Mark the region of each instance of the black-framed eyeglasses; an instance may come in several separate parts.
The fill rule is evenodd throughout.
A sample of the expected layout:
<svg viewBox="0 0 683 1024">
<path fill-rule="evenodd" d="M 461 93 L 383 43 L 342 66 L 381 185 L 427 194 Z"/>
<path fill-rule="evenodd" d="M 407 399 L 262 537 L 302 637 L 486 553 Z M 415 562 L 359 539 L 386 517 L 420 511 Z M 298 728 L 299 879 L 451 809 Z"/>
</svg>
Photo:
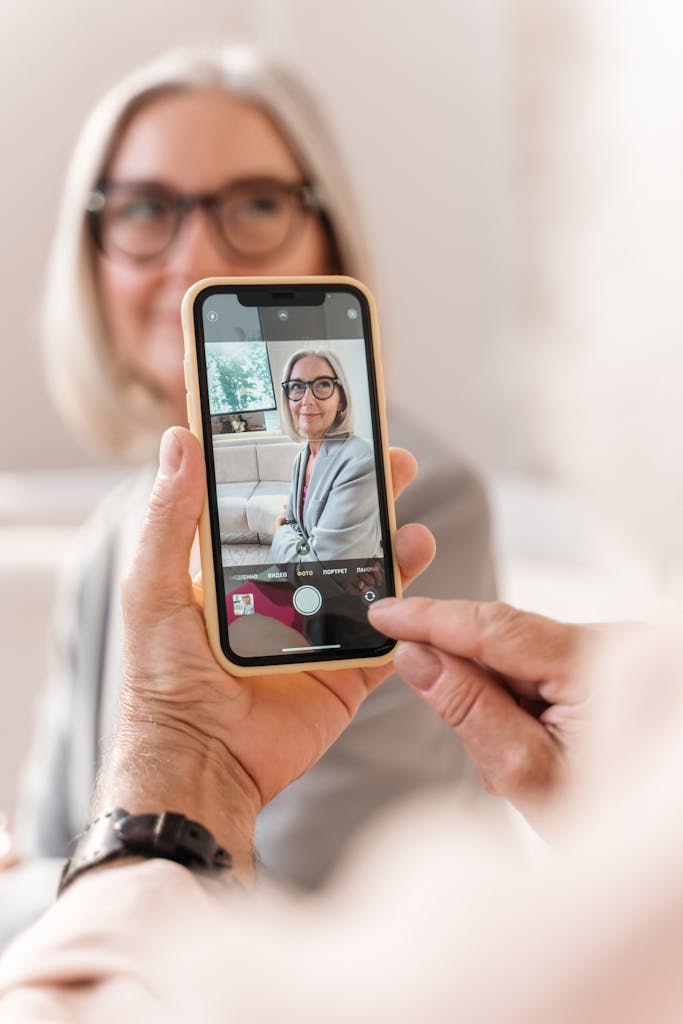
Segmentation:
<svg viewBox="0 0 683 1024">
<path fill-rule="evenodd" d="M 136 262 L 151 261 L 163 257 L 178 235 L 185 217 L 196 207 L 204 209 L 209 216 L 219 242 L 230 256 L 256 260 L 276 253 L 292 242 L 302 228 L 307 214 L 322 212 L 322 204 L 314 187 L 308 182 L 292 183 L 273 178 L 240 179 L 213 193 L 181 193 L 154 181 L 102 183 L 88 195 L 86 209 L 95 242 L 100 250 L 109 256 L 120 256 Z"/>
<path fill-rule="evenodd" d="M 315 398 L 322 400 L 329 399 L 340 382 L 337 378 L 328 376 L 319 376 L 312 380 L 308 381 L 293 379 L 282 382 L 282 387 L 289 400 L 296 402 L 303 400 L 306 389 L 310 389 Z"/>
</svg>

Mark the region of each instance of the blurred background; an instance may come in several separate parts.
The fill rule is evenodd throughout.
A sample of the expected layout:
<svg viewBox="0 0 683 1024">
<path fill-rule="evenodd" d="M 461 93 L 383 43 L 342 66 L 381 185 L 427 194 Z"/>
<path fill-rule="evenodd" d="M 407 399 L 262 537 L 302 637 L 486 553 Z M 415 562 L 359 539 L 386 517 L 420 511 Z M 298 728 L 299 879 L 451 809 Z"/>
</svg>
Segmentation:
<svg viewBox="0 0 683 1024">
<path fill-rule="evenodd" d="M 256 44 L 283 57 L 313 87 L 345 154 L 363 215 L 377 244 L 378 292 L 390 402 L 480 467 L 491 491 L 501 596 L 524 606 L 576 620 L 645 614 L 677 586 L 671 558 L 681 507 L 671 474 L 678 423 L 656 424 L 648 410 L 677 414 L 681 323 L 677 283 L 682 79 L 675 56 L 681 16 L 667 4 L 576 0 L 346 0 L 342 5 L 310 0 L 145 0 L 59 0 L 4 0 L 0 10 L 0 74 L 2 133 L 0 278 L 3 298 L 3 359 L 0 437 L 0 639 L 5 656 L 0 692 L 0 808 L 11 808 L 15 770 L 28 736 L 31 700 L 44 671 L 44 640 L 56 573 L 83 518 L 124 469 L 99 464 L 67 434 L 49 403 L 43 379 L 37 321 L 43 272 L 68 158 L 83 120 L 97 98 L 123 74 L 172 46 L 203 41 Z"/>
</svg>

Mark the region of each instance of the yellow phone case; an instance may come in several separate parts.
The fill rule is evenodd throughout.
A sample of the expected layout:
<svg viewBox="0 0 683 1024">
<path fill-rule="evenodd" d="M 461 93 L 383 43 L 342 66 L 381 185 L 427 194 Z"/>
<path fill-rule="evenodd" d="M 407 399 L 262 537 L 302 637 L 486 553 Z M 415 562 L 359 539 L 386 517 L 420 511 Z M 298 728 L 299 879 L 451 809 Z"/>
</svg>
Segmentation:
<svg viewBox="0 0 683 1024">
<path fill-rule="evenodd" d="M 361 291 L 367 300 L 370 314 L 378 403 L 378 410 L 383 458 L 395 592 L 400 598 L 402 591 L 394 544 L 396 526 L 387 434 L 385 393 L 380 354 L 380 335 L 375 301 L 369 290 L 360 282 L 349 276 L 330 276 L 247 278 L 214 277 L 201 280 L 192 285 L 184 296 L 181 309 L 185 351 L 184 360 L 188 418 L 190 429 L 204 446 L 194 322 L 194 306 L 197 296 L 207 288 L 223 285 L 260 285 L 283 287 L 307 285 L 349 285 Z M 209 642 L 216 661 L 227 671 L 235 675 L 248 676 L 328 669 L 378 666 L 389 663 L 393 657 L 393 651 L 376 657 L 303 663 L 273 662 L 266 666 L 244 666 L 231 661 L 221 647 L 208 496 L 206 496 L 199 524 L 199 533 L 203 586 L 204 615 Z"/>
</svg>

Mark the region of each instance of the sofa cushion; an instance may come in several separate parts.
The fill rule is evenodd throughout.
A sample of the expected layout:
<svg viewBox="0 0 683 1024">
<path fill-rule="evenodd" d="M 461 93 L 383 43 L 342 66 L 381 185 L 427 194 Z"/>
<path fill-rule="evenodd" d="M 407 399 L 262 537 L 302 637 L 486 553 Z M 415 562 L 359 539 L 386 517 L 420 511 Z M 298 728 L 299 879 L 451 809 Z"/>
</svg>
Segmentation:
<svg viewBox="0 0 683 1024">
<path fill-rule="evenodd" d="M 251 444 L 228 444 L 222 445 L 214 444 L 214 457 L 215 475 L 217 484 L 230 484 L 249 481 L 256 482 L 259 478 L 255 446 Z"/>
<path fill-rule="evenodd" d="M 289 490 L 289 482 L 271 481 L 261 481 L 256 486 L 246 505 L 247 528 L 258 535 L 260 543 L 270 545 L 273 534 L 273 524 L 276 516 L 280 514 L 287 501 Z"/>
<path fill-rule="evenodd" d="M 302 445 L 280 437 L 243 442 L 214 443 L 214 457 L 217 498 L 222 544 L 260 544 L 269 547 L 272 540 L 273 522 L 287 500 L 291 485 L 293 462 Z"/>
<path fill-rule="evenodd" d="M 292 469 L 294 460 L 302 446 L 298 443 L 288 441 L 275 444 L 262 444 L 257 448 L 258 479 L 262 481 L 280 481 L 286 483 L 288 492 L 292 476 Z"/>
<path fill-rule="evenodd" d="M 224 483 L 217 484 L 216 490 L 221 539 L 222 543 L 244 543 L 257 542 L 257 537 L 255 533 L 249 530 L 246 512 L 246 503 L 256 487 L 256 482 L 252 480 L 248 482 Z"/>
<path fill-rule="evenodd" d="M 270 544 L 264 545 L 247 543 L 239 544 L 228 544 L 221 545 L 223 566 L 232 568 L 243 565 L 261 565 L 270 563 Z"/>
</svg>

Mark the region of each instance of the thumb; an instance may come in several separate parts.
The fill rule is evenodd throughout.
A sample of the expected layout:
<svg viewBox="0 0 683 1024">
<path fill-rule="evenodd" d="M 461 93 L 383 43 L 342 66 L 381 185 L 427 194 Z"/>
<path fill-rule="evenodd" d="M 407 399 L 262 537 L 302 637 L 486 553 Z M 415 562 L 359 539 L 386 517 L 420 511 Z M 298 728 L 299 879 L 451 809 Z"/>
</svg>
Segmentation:
<svg viewBox="0 0 683 1024">
<path fill-rule="evenodd" d="M 144 602 L 150 591 L 172 598 L 185 598 L 191 587 L 188 571 L 190 553 L 206 492 L 205 471 L 201 445 L 189 431 L 181 427 L 173 427 L 166 431 L 161 440 L 158 472 L 150 497 L 147 511 L 130 576 L 135 580 L 136 597 Z"/>
</svg>

